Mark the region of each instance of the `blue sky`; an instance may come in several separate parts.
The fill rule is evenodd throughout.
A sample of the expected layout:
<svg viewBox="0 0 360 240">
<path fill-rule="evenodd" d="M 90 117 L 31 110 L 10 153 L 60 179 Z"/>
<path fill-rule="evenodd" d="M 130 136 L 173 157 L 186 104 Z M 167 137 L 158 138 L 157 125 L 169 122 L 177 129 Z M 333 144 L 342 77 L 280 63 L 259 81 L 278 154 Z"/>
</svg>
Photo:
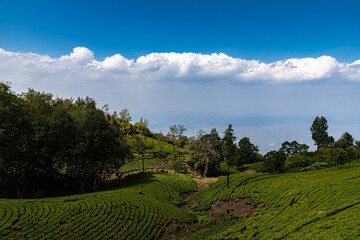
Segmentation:
<svg viewBox="0 0 360 240">
<path fill-rule="evenodd" d="M 356 1 L 161 1 L 0 1 L 0 80 L 11 81 L 15 92 L 24 91 L 29 87 L 50 92 L 62 97 L 92 96 L 102 105 L 108 102 L 113 111 L 127 107 L 136 119 L 143 115 L 149 119 L 154 130 L 165 130 L 171 125 L 182 121 L 192 134 L 201 128 L 208 130 L 215 126 L 221 131 L 230 122 L 236 127 L 238 138 L 247 136 L 261 147 L 263 152 L 279 146 L 283 140 L 296 140 L 312 144 L 309 127 L 316 115 L 324 115 L 329 119 L 330 131 L 337 139 L 345 130 L 351 132 L 356 138 L 360 138 L 357 124 L 360 120 L 358 109 L 360 82 L 360 19 L 360 2 Z"/>
<path fill-rule="evenodd" d="M 360 3 L 356 1 L 305 1 L 197 1 L 186 0 L 178 1 L 62 1 L 9 1 L 1 0 L 0 5 L 0 44 L 3 49 L 26 52 L 30 51 L 57 56 L 68 53 L 74 46 L 85 46 L 95 52 L 99 58 L 119 53 L 131 59 L 152 52 L 199 52 L 203 53 L 224 52 L 234 57 L 267 61 L 281 60 L 292 57 L 313 57 L 321 55 L 330 55 L 342 61 L 355 61 L 360 52 L 359 44 L 360 40 L 360 20 L 358 16 Z"/>
</svg>

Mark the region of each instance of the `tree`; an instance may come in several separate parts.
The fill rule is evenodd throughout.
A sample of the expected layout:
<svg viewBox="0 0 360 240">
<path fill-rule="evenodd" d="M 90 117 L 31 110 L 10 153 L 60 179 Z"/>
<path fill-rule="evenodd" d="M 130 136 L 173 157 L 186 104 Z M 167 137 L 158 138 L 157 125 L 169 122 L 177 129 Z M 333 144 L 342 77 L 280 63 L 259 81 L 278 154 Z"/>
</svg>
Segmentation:
<svg viewBox="0 0 360 240">
<path fill-rule="evenodd" d="M 282 172 L 283 171 L 283 167 L 285 163 L 286 159 L 286 155 L 282 148 L 278 151 L 271 151 L 267 153 L 264 157 L 263 171 L 266 172 L 270 173 L 270 174 L 275 172 L 278 173 Z"/>
<path fill-rule="evenodd" d="M 330 162 L 331 160 L 330 166 L 331 168 L 331 163 L 333 163 L 339 167 L 339 169 L 342 164 L 346 163 L 347 159 L 346 152 L 344 149 L 336 147 L 331 147 L 330 150 Z"/>
<path fill-rule="evenodd" d="M 307 152 L 309 148 L 310 147 L 305 144 L 301 144 L 298 149 L 300 153 Z"/>
<path fill-rule="evenodd" d="M 354 146 L 354 139 L 352 135 L 350 133 L 346 132 L 342 135 L 342 137 L 340 138 L 344 139 L 344 140 L 346 144 L 346 148 L 353 146 Z"/>
<path fill-rule="evenodd" d="M 143 172 L 143 174 L 145 170 L 144 163 L 144 154 L 146 149 L 146 145 L 144 140 L 144 136 L 140 135 L 136 135 L 133 137 L 134 141 L 134 149 L 137 154 L 141 156 Z"/>
<path fill-rule="evenodd" d="M 125 156 L 128 154 L 128 148 L 122 135 L 121 136 L 121 131 L 108 121 L 104 112 L 100 109 L 96 108 L 96 103 L 92 98 L 79 99 L 75 102 L 73 115 L 77 130 L 77 143 L 75 147 L 75 157 L 76 161 L 75 163 L 76 175 L 80 184 L 80 189 L 82 193 L 85 192 L 85 185 L 91 181 L 92 181 L 92 189 L 96 190 L 98 181 L 102 175 L 104 171 L 117 168 L 123 164 Z"/>
<path fill-rule="evenodd" d="M 201 129 L 198 134 L 197 138 L 193 137 L 190 138 L 186 147 L 187 152 L 188 150 L 188 165 L 193 169 L 205 177 L 208 176 L 215 175 L 220 165 L 221 157 L 222 154 L 220 138 L 217 133 L 216 129 L 213 129 L 210 134 L 205 134 Z"/>
<path fill-rule="evenodd" d="M 217 128 L 213 128 L 210 133 L 211 134 L 205 134 L 202 138 L 205 140 L 211 141 L 210 142 L 213 150 L 216 151 L 217 155 L 216 163 L 218 168 L 220 167 L 220 162 L 224 159 L 221 139 L 216 129 Z"/>
<path fill-rule="evenodd" d="M 185 125 L 177 124 L 179 125 L 174 125 L 170 127 L 170 130 L 167 135 L 168 139 L 173 143 L 173 151 L 172 155 L 173 161 L 173 166 L 174 172 L 176 169 L 176 164 L 177 154 L 176 149 L 178 146 L 178 142 L 183 136 L 183 134 L 186 130 L 184 126 Z"/>
<path fill-rule="evenodd" d="M 330 166 L 331 168 L 331 163 L 338 165 L 339 169 L 344 163 L 348 162 L 350 168 L 350 162 L 356 157 L 355 148 L 354 146 L 349 146 L 349 142 L 344 139 L 346 138 L 340 138 L 340 139 L 330 145 L 330 156 L 329 158 L 330 162 Z"/>
<path fill-rule="evenodd" d="M 145 118 L 141 117 L 139 121 L 140 122 L 135 123 L 133 127 L 136 133 L 139 134 L 143 135 L 144 136 L 150 136 L 151 133 L 148 127 L 149 123 L 149 121 Z"/>
<path fill-rule="evenodd" d="M 44 196 L 44 192 L 59 193 L 63 185 L 65 190 L 69 180 L 72 184 L 76 181 L 80 182 L 81 193 L 85 191 L 85 187 L 92 184 L 93 190 L 96 190 L 97 180 L 101 179 L 105 173 L 112 173 L 120 168 L 129 149 L 124 138 L 124 134 L 119 127 L 119 123 L 116 118 L 116 112 L 112 116 L 108 112 L 108 108 L 98 109 L 94 100 L 90 98 L 80 98 L 75 102 L 71 99 L 53 99 L 52 94 L 37 91 L 30 89 L 25 93 L 17 95 L 10 91 L 9 85 L 0 82 L 0 194 L 6 197 L 16 195 L 20 198 L 25 192 L 39 197 Z"/>
<path fill-rule="evenodd" d="M 251 143 L 249 139 L 250 138 L 245 137 L 241 139 L 238 144 L 239 150 L 240 158 L 239 158 L 242 163 L 256 163 L 258 158 L 258 151 L 259 151 L 258 147 Z M 239 162 L 238 167 L 239 167 L 241 163 Z"/>
<path fill-rule="evenodd" d="M 30 173 L 30 159 L 31 155 L 29 143 L 33 135 L 32 134 L 30 120 L 27 113 L 26 102 L 21 98 L 15 95 L 11 90 L 9 83 L 4 83 L 0 82 L 0 173 L 0 195 L 6 196 L 15 189 L 17 198 L 22 196 L 28 183 L 28 177 Z"/>
<path fill-rule="evenodd" d="M 297 141 L 292 141 L 291 143 L 287 141 L 286 141 L 282 144 L 282 148 L 287 156 L 290 156 L 295 154 L 301 151 L 299 149 L 300 145 Z"/>
<path fill-rule="evenodd" d="M 124 108 L 126 109 L 121 110 L 119 114 L 120 120 L 126 122 L 130 122 L 132 121 L 132 117 L 130 115 L 130 111 L 129 113 L 128 109 Z"/>
<path fill-rule="evenodd" d="M 316 117 L 310 129 L 312 133 L 312 138 L 315 142 L 315 145 L 317 145 L 317 149 L 328 147 L 330 143 L 334 141 L 333 138 L 328 136 L 328 131 L 327 133 L 328 128 L 327 121 L 325 117 L 321 116 L 320 118 L 318 117 Z"/>
<path fill-rule="evenodd" d="M 229 124 L 228 128 L 224 131 L 224 135 L 222 139 L 222 143 L 224 155 L 224 159 L 227 166 L 227 187 L 229 187 L 229 183 L 230 167 L 236 165 L 237 161 L 237 148 L 235 144 L 234 145 L 234 141 L 236 141 L 236 137 L 234 135 L 234 131 L 231 124 Z"/>
<path fill-rule="evenodd" d="M 128 109 L 124 109 L 120 111 L 119 115 L 119 119 L 120 125 L 123 131 L 127 134 L 132 134 L 133 132 L 132 125 L 129 123 L 132 121 L 132 117 L 130 115 L 130 111 L 129 113 Z"/>
</svg>

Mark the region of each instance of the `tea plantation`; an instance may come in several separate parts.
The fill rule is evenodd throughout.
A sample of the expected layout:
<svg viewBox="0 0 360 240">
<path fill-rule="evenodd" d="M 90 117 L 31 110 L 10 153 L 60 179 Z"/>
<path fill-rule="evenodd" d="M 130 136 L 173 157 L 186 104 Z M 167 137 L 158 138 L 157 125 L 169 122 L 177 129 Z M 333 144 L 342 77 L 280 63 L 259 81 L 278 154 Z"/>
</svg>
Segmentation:
<svg viewBox="0 0 360 240">
<path fill-rule="evenodd" d="M 231 182 L 230 187 L 226 189 L 226 177 L 221 179 L 196 196 L 197 205 L 192 208 L 196 211 L 209 210 L 212 203 L 218 200 L 225 201 L 238 201 L 238 199 L 246 199 L 257 207 L 254 217 L 229 219 L 224 217 L 216 224 L 195 237 L 195 239 L 219 239 L 228 238 L 251 239 L 360 239 L 360 169 L 357 165 L 353 167 L 333 170 L 326 169 L 302 173 L 293 173 L 274 175 L 263 174 L 231 175 Z"/>
<path fill-rule="evenodd" d="M 196 183 L 184 174 L 160 174 L 146 173 L 129 177 L 125 185 L 115 190 L 75 196 L 33 200 L 0 200 L 0 239 L 156 239 L 160 237 L 166 225 L 175 220 L 181 223 L 191 223 L 197 220 L 193 214 L 183 212 L 177 206 L 185 201 L 179 194 L 196 190 Z"/>
<path fill-rule="evenodd" d="M 155 239 L 164 238 L 165 229 L 172 223 L 180 223 L 184 233 L 187 227 L 194 229 L 188 234 L 177 235 L 178 239 L 320 239 L 360 239 L 360 165 L 338 169 L 327 169 L 298 173 L 289 173 L 273 175 L 265 174 L 234 174 L 230 176 L 230 187 L 226 188 L 226 177 L 221 177 L 208 188 L 194 195 L 196 202 L 192 207 L 190 212 L 185 212 L 178 207 L 185 202 L 183 194 L 197 190 L 196 182 L 186 174 L 160 173 L 148 173 L 129 176 L 122 186 L 113 190 L 66 197 L 39 199 L 0 199 L 0 239 Z M 254 216 L 244 217 L 225 214 L 212 223 L 199 223 L 196 217 L 206 215 L 215 201 L 238 201 L 245 198 L 247 203 L 255 206 Z"/>
</svg>

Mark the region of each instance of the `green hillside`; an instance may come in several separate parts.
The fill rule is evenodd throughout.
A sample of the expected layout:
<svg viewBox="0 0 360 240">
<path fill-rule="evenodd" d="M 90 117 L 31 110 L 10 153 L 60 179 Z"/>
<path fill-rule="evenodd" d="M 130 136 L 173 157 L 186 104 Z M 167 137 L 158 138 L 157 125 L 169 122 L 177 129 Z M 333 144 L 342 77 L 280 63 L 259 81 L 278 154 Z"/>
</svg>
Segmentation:
<svg viewBox="0 0 360 240">
<path fill-rule="evenodd" d="M 163 141 L 160 141 L 156 139 L 145 136 L 143 136 L 145 148 L 144 151 L 144 153 L 157 153 L 155 154 L 161 153 L 166 155 L 167 154 L 172 154 L 173 150 L 173 145 Z M 134 137 L 132 136 L 128 136 L 128 142 L 132 148 L 134 148 L 136 144 L 134 141 Z M 182 148 L 178 148 L 175 150 L 179 151 L 182 151 Z"/>
<path fill-rule="evenodd" d="M 170 239 L 339 239 L 360 239 L 360 164 L 353 164 L 352 167 L 344 167 L 340 169 L 326 169 L 304 172 L 269 175 L 270 174 L 234 174 L 230 176 L 230 187 L 226 188 L 226 177 L 221 177 L 207 188 L 195 194 L 185 194 L 197 190 L 196 182 L 186 174 L 145 173 L 128 176 L 125 183 L 118 188 L 112 190 L 74 196 L 42 199 L 0 199 L 0 239 Z M 236 214 L 240 209 L 224 209 L 218 218 L 214 214 L 214 203 L 229 202 L 240 208 L 247 208 L 248 214 Z M 246 205 L 235 205 L 241 202 Z M 202 181 L 197 177 L 195 181 Z"/>
<path fill-rule="evenodd" d="M 224 201 L 238 201 L 238 199 L 245 199 L 256 207 L 255 216 L 247 218 L 238 218 L 231 220 L 224 218 L 215 225 L 201 234 L 194 239 L 217 239 L 228 238 L 251 239 L 360 239 L 360 170 L 359 166 L 349 168 L 331 170 L 327 169 L 301 173 L 291 173 L 275 175 L 262 174 L 236 175 L 231 175 L 231 181 L 230 188 L 226 188 L 226 178 L 223 177 L 195 197 L 197 204 L 192 209 L 198 211 L 210 209 L 212 203 L 219 200 Z"/>
<path fill-rule="evenodd" d="M 191 223 L 197 219 L 193 214 L 181 211 L 175 204 L 182 204 L 184 200 L 179 193 L 192 191 L 196 190 L 196 183 L 185 175 L 179 174 L 159 174 L 147 173 L 134 176 L 128 178 L 125 185 L 115 190 L 67 197 L 31 200 L 0 200 L 0 239 L 7 239 L 124 239 L 157 239 L 162 233 L 165 226 L 174 221 Z"/>
<path fill-rule="evenodd" d="M 172 169 L 173 167 L 172 162 L 167 158 L 172 154 L 173 150 L 173 145 L 166 142 L 160 141 L 156 139 L 144 136 L 144 155 L 142 156 L 138 153 L 134 152 L 135 155 L 131 158 L 127 158 L 125 164 L 118 170 L 122 173 L 134 171 L 138 171 L 142 170 L 142 161 L 141 156 L 145 159 L 144 165 L 146 169 L 161 168 Z M 133 137 L 129 137 L 128 141 L 134 150 L 135 149 L 134 145 L 136 144 Z M 178 147 L 176 150 L 179 155 L 184 149 Z M 161 158 L 159 157 L 161 153 Z"/>
</svg>

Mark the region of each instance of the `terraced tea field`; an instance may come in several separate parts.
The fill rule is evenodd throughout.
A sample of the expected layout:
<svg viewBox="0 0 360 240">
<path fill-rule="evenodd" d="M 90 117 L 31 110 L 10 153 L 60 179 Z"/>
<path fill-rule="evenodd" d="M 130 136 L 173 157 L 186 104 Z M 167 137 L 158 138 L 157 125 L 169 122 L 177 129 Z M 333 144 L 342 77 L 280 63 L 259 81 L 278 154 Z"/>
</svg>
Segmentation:
<svg viewBox="0 0 360 240">
<path fill-rule="evenodd" d="M 114 190 L 67 197 L 21 200 L 0 199 L 0 239 L 156 239 L 169 237 L 181 239 L 343 239 L 360 239 L 360 167 L 358 164 L 348 168 L 331 170 L 327 169 L 308 172 L 273 175 L 263 174 L 231 174 L 230 188 L 226 188 L 226 177 L 221 177 L 217 182 L 211 183 L 209 187 L 194 195 L 196 202 L 188 213 L 177 207 L 185 203 L 184 194 L 196 190 L 196 182 L 185 174 L 174 174 L 148 173 L 129 176 L 124 185 Z M 211 221 L 211 206 L 221 201 L 229 201 L 246 203 L 253 212 L 247 216 L 235 216 L 233 209 L 224 209 L 224 214 Z M 172 233 L 167 235 L 164 230 L 170 228 Z M 230 206 L 242 206 L 234 204 Z"/>
<path fill-rule="evenodd" d="M 360 167 L 356 167 L 331 170 L 326 169 L 302 173 L 292 173 L 276 175 L 261 174 L 237 175 L 232 174 L 230 188 L 226 188 L 226 178 L 222 178 L 195 197 L 197 204 L 192 207 L 194 211 L 210 210 L 211 204 L 219 200 L 224 201 L 238 201 L 238 199 L 248 199 L 249 204 L 251 203 L 257 207 L 254 217 L 242 217 L 233 219 L 223 218 L 219 222 L 195 237 L 195 239 L 219 239 L 228 238 L 251 239 L 360 239 Z"/>
<path fill-rule="evenodd" d="M 177 206 L 185 201 L 179 194 L 196 190 L 196 183 L 186 175 L 178 174 L 159 174 L 147 173 L 129 177 L 125 185 L 118 189 L 102 192 L 66 197 L 32 200 L 16 200 L 0 199 L 0 239 L 7 239 L 156 239 L 160 237 L 166 225 L 175 220 L 181 223 L 191 223 L 197 220 L 193 214 L 183 212 Z"/>
</svg>

